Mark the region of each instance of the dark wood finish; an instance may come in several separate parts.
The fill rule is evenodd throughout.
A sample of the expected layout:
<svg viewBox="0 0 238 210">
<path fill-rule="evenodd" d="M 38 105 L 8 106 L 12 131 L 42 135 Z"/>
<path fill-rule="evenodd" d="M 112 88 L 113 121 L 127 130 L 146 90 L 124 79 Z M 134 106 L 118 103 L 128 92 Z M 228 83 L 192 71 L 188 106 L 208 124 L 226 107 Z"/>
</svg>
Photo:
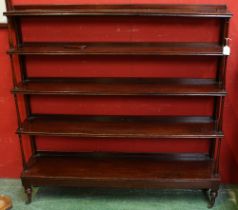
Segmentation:
<svg viewBox="0 0 238 210">
<path fill-rule="evenodd" d="M 223 56 L 223 51 L 221 46 L 215 43 L 159 43 L 155 42 L 151 43 L 147 43 L 135 42 L 137 43 L 127 42 L 102 43 L 98 42 L 92 43 L 84 42 L 86 43 L 25 43 L 20 47 L 14 49 L 10 49 L 8 52 L 9 54 L 28 55 L 177 55 L 184 56 L 188 55 L 219 56 Z"/>
<path fill-rule="evenodd" d="M 22 179 L 25 184 L 30 183 L 34 186 L 50 185 L 55 186 L 106 187 L 117 187 L 158 188 L 196 188 L 200 189 L 205 186 L 209 188 L 219 185 L 219 176 L 213 174 L 214 161 L 208 159 L 194 160 L 179 158 L 179 155 L 169 159 L 159 155 L 153 154 L 119 154 L 115 155 L 105 154 L 86 154 L 88 153 L 75 156 L 37 156 L 31 159 L 28 165 L 28 170 L 24 171 L 22 175 Z"/>
<path fill-rule="evenodd" d="M 113 96 L 117 95 L 126 96 L 195 96 L 225 96 L 226 92 L 224 89 L 223 85 L 218 84 L 215 80 L 211 79 L 187 79 L 167 78 L 163 79 L 149 78 L 83 78 L 74 79 L 76 78 L 70 78 L 66 79 L 62 78 L 33 78 L 28 81 L 19 83 L 13 90 L 13 93 L 26 94 L 30 95 L 41 94 L 66 95 L 79 95 L 94 96 L 103 95 L 108 96 L 112 95 Z"/>
<path fill-rule="evenodd" d="M 215 123 L 210 117 L 159 117 L 137 116 L 83 116 L 49 115 L 37 115 L 24 121 L 22 125 L 18 130 L 19 134 L 37 135 L 56 136 L 86 137 L 109 138 L 212 138 L 223 137 L 222 131 L 215 131 Z"/>
<path fill-rule="evenodd" d="M 0 29 L 7 29 L 7 25 L 8 27 L 7 23 L 0 23 Z"/>
<path fill-rule="evenodd" d="M 30 186 L 24 185 L 25 193 L 27 197 L 26 204 L 30 204 L 32 200 L 32 187 Z"/>
<path fill-rule="evenodd" d="M 218 195 L 218 190 L 211 190 L 210 193 L 210 203 L 209 208 L 212 208 L 214 206 L 216 198 Z"/>
<path fill-rule="evenodd" d="M 8 18 L 9 44 L 10 48 L 14 48 L 16 45 L 17 39 L 20 40 L 17 37 L 19 33 L 17 30 L 20 27 L 16 27 L 15 28 L 16 24 L 15 18 Z M 12 79 L 14 86 L 17 84 L 16 68 L 16 64 L 12 55 L 10 55 L 11 66 L 12 74 Z M 27 161 L 25 156 L 23 144 L 21 135 L 18 135 L 19 139 L 20 148 L 22 160 L 22 163 L 23 169 L 26 169 Z M 14 100 L 16 108 L 17 119 L 18 125 L 19 127 L 21 124 L 21 117 L 19 107 L 19 102 L 18 102 L 16 94 L 14 94 Z M 12 2 L 11 0 L 5 0 L 6 4 L 7 11 L 12 10 L 13 7 Z"/>
<path fill-rule="evenodd" d="M 114 5 L 13 5 L 11 0 L 6 0 L 9 31 L 10 54 L 14 87 L 13 91 L 16 107 L 19 127 L 17 131 L 19 137 L 23 162 L 22 182 L 27 196 L 27 202 L 31 203 L 32 193 L 32 186 L 61 186 L 102 187 L 185 188 L 210 189 L 210 208 L 214 205 L 219 187 L 219 161 L 222 132 L 222 114 L 224 105 L 225 87 L 225 80 L 227 57 L 223 52 L 224 41 L 228 36 L 228 30 L 229 20 L 232 15 L 225 5 Z M 21 22 L 22 18 L 45 17 L 51 16 L 90 16 L 94 18 L 101 16 L 127 16 L 131 19 L 135 16 L 149 16 L 153 18 L 160 17 L 174 17 L 181 21 L 179 17 L 196 18 L 215 18 L 220 20 L 220 40 L 216 43 L 152 42 L 154 43 L 138 42 L 134 43 L 124 42 L 102 43 L 98 42 L 84 43 L 43 43 L 37 42 L 27 43 L 22 40 Z M 53 55 L 99 55 L 112 56 L 125 55 L 156 56 L 219 56 L 216 77 L 211 79 L 187 78 L 66 78 L 28 78 L 25 55 L 42 55 L 46 56 Z M 172 96 L 181 97 L 185 96 L 214 97 L 214 112 L 212 116 L 86 116 L 51 115 L 33 114 L 31 110 L 31 96 L 37 94 L 107 96 L 140 96 L 147 97 Z M 102 138 L 117 138 L 130 138 L 132 141 L 137 138 L 169 139 L 174 138 L 190 138 L 209 139 L 210 145 L 209 151 L 205 154 L 126 154 L 64 153 L 38 150 L 35 140 L 36 135 Z M 32 149 L 32 155 L 29 161 L 26 160 L 22 139 L 23 134 L 29 135 Z M 22 120 L 18 102 L 17 94 L 23 94 L 26 111 L 26 119 Z M 21 75 L 21 82 L 17 81 L 15 56 L 18 58 Z"/>
<path fill-rule="evenodd" d="M 155 4 L 142 4 L 132 5 L 128 4 L 124 5 L 122 4 L 120 5 L 18 5 L 14 6 L 13 10 L 9 11 L 5 14 L 10 17 L 13 16 L 86 16 L 84 15 L 91 16 L 162 16 L 166 17 L 170 16 L 179 17 L 200 17 L 225 18 L 233 16 L 227 9 L 226 5 L 198 5 L 168 4 L 161 5 Z"/>
</svg>

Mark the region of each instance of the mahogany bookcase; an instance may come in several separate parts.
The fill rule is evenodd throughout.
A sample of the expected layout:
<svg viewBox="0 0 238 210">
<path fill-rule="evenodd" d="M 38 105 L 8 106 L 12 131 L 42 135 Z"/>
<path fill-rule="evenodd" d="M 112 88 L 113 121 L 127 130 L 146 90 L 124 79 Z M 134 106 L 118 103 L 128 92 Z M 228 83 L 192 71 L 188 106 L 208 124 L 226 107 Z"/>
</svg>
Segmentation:
<svg viewBox="0 0 238 210">
<path fill-rule="evenodd" d="M 225 5 L 19 5 L 13 6 L 11 1 L 7 1 L 7 10 L 5 14 L 8 18 L 9 26 L 10 48 L 8 52 L 12 63 L 12 71 L 14 87 L 12 91 L 15 99 L 17 111 L 19 127 L 17 131 L 20 141 L 24 169 L 21 176 L 22 181 L 27 197 L 27 202 L 30 203 L 32 198 L 32 186 L 62 186 L 138 188 L 167 188 L 200 189 L 207 191 L 210 199 L 210 207 L 213 207 L 218 191 L 220 182 L 219 173 L 219 161 L 221 141 L 223 137 L 222 126 L 222 116 L 225 91 L 225 80 L 227 56 L 223 50 L 228 34 L 229 21 L 232 15 Z M 131 18 L 138 16 L 188 18 L 192 20 L 199 18 L 218 19 L 220 26 L 219 42 L 213 43 L 182 42 L 178 43 L 168 42 L 127 42 L 123 43 L 111 42 L 102 43 L 98 42 L 88 43 L 60 43 L 50 42 L 46 43 L 24 42 L 22 37 L 21 24 L 21 18 L 39 18 L 70 16 L 77 18 L 84 16 L 98 17 L 103 16 L 111 18 L 121 16 L 127 16 Z M 190 56 L 190 59 L 196 59 L 196 56 L 212 56 L 218 58 L 217 75 L 214 79 L 188 78 L 94 78 L 28 78 L 25 59 L 25 55 L 64 56 L 114 55 L 141 56 Z M 114 96 L 173 97 L 214 97 L 214 112 L 212 116 L 111 116 L 92 116 L 36 114 L 31 112 L 31 95 L 43 95 L 94 96 Z M 206 154 L 188 153 L 168 153 L 163 154 L 157 153 L 106 153 L 80 152 L 74 153 L 42 151 L 37 148 L 35 136 L 62 136 L 83 138 L 128 138 L 132 140 L 141 138 L 159 139 L 198 139 L 202 141 L 209 138 L 210 146 Z M 29 160 L 26 159 L 22 140 L 22 135 L 28 135 L 32 149 L 32 154 Z M 23 95 L 26 109 L 26 118 L 22 120 L 18 104 L 18 95 Z M 17 67 L 15 59 L 18 59 L 18 64 L 21 74 L 21 81 L 17 81 L 16 75 Z"/>
</svg>

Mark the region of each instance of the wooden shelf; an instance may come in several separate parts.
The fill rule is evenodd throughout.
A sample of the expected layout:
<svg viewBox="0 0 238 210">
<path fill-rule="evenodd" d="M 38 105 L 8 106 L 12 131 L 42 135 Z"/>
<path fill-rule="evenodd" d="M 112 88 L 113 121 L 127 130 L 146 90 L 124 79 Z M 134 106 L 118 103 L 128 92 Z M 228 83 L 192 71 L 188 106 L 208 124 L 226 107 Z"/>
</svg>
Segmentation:
<svg viewBox="0 0 238 210">
<path fill-rule="evenodd" d="M 29 55 L 169 55 L 176 55 L 183 56 L 190 55 L 223 56 L 223 47 L 215 43 L 172 43 L 162 42 L 164 43 L 156 42 L 145 43 L 137 42 L 117 42 L 109 43 L 111 42 L 102 43 L 98 42 L 82 43 L 39 43 L 24 43 L 23 46 L 15 49 L 11 49 L 7 52 L 10 54 Z"/>
<path fill-rule="evenodd" d="M 15 5 L 13 10 L 6 12 L 5 14 L 10 17 L 15 16 L 146 16 L 185 17 L 201 17 L 224 18 L 228 18 L 232 16 L 232 15 L 227 9 L 226 5 L 196 5 L 172 4 L 168 5 L 164 4 L 159 5 L 157 4 L 141 4 L 133 5 L 128 4 L 124 5 Z"/>
<path fill-rule="evenodd" d="M 22 125 L 18 130 L 17 133 L 22 134 L 32 135 L 55 136 L 84 137 L 109 138 L 212 138 L 223 137 L 223 132 L 215 130 L 215 122 L 209 117 L 200 117 L 196 116 L 190 117 L 165 117 L 143 116 L 86 116 L 64 115 L 37 115 L 25 120 Z"/>
<path fill-rule="evenodd" d="M 0 29 L 7 29 L 8 26 L 7 23 L 0 23 Z"/>
<path fill-rule="evenodd" d="M 160 187 L 167 188 L 199 188 L 201 189 L 205 187 L 210 188 L 214 183 L 218 184 L 219 180 L 219 177 L 213 173 L 215 162 L 212 160 L 192 160 L 181 158 L 179 156 L 171 156 L 167 159 L 163 156 L 152 154 L 99 154 L 88 154 L 86 153 L 78 156 L 43 156 L 33 157 L 29 162 L 27 170 L 24 171 L 22 175 L 22 182 L 31 182 L 33 186 L 51 185 L 68 186 L 95 187 L 136 187 L 141 188 L 149 187 L 156 188 Z"/>
<path fill-rule="evenodd" d="M 162 79 L 150 78 L 77 78 L 79 79 L 71 78 L 66 79 L 60 78 L 33 78 L 26 82 L 21 82 L 13 89 L 13 93 L 34 95 L 37 94 L 70 95 L 76 95 L 95 96 L 99 95 L 112 96 L 116 95 L 127 96 L 197 96 L 225 96 L 226 92 L 222 86 L 218 84 L 215 80 L 211 79 L 188 79 L 166 78 Z"/>
</svg>

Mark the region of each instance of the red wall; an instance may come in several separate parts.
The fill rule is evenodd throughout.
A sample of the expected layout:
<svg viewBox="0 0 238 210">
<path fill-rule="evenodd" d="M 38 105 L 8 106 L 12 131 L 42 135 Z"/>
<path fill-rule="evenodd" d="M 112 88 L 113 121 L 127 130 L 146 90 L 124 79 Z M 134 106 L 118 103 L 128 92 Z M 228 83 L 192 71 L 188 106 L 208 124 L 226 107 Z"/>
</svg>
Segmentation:
<svg viewBox="0 0 238 210">
<path fill-rule="evenodd" d="M 36 97 L 32 99 L 33 112 L 48 112 L 53 113 L 56 107 L 51 105 L 57 102 L 57 112 L 64 112 L 66 105 L 70 113 L 121 114 L 164 114 L 171 113 L 171 109 L 176 114 L 183 114 L 188 115 L 194 113 L 208 115 L 212 112 L 210 108 L 212 103 L 211 99 L 191 99 L 188 107 L 183 108 L 183 104 L 188 102 L 188 98 L 177 100 L 172 98 L 150 99 L 145 100 L 139 98 L 135 101 L 128 99 L 124 100 L 113 98 L 100 100 L 100 99 L 83 98 L 83 100 L 74 97 L 66 100 L 59 97 L 49 98 L 45 100 L 41 97 Z M 168 3 L 193 3 L 213 4 L 217 3 L 221 4 L 225 3 L 234 14 L 232 19 L 230 33 L 232 50 L 232 54 L 229 58 L 227 76 L 227 89 L 229 93 L 225 103 L 224 124 L 225 139 L 222 144 L 221 173 L 223 182 L 230 183 L 238 183 L 238 154 L 237 156 L 238 144 L 236 140 L 238 133 L 236 126 L 238 118 L 238 109 L 236 112 L 235 106 L 238 101 L 236 95 L 236 72 L 237 60 L 234 56 L 238 53 L 236 46 L 238 45 L 237 28 L 238 19 L 236 15 L 238 12 L 238 8 L 236 0 L 220 0 L 215 1 L 209 0 L 205 1 L 199 0 L 176 0 Z M 21 170 L 21 164 L 18 140 L 14 132 L 17 126 L 13 98 L 10 93 L 11 85 L 11 73 L 9 60 L 5 52 L 8 48 L 7 33 L 6 29 L 0 29 L 0 68 L 1 72 L 0 81 L 0 111 L 1 115 L 0 126 L 0 152 L 1 156 L 0 163 L 0 177 L 18 177 Z M 100 73 L 94 69 L 100 65 L 108 63 L 108 60 L 103 60 L 103 58 L 97 58 L 90 60 L 84 57 L 80 67 L 86 70 L 79 76 L 87 76 L 86 73 L 92 75 L 98 75 L 123 76 L 168 76 L 158 72 L 153 60 L 143 59 L 133 60 L 133 65 L 127 63 L 132 61 L 124 58 L 123 63 L 117 60 L 110 59 L 108 67 L 100 68 Z M 154 151 L 158 143 L 161 150 L 168 149 L 169 145 L 165 142 L 161 143 L 151 141 L 146 144 L 141 140 L 131 144 L 130 141 L 124 141 L 123 144 L 112 140 L 106 148 L 103 141 L 95 141 L 89 145 L 87 140 L 79 144 L 73 139 L 68 139 L 68 146 L 70 140 L 70 145 L 67 149 L 72 150 L 79 146 L 83 151 L 94 150 L 110 150 L 118 151 L 122 150 L 131 151 Z M 195 62 L 191 61 L 185 67 L 180 60 L 175 62 L 177 68 L 165 65 L 169 63 L 169 59 L 165 62 L 161 60 L 165 72 L 171 72 L 175 75 L 191 77 L 191 65 L 193 68 L 193 77 L 198 71 L 201 77 L 212 77 L 214 73 L 213 65 L 215 61 L 202 58 L 198 58 Z M 216 41 L 216 22 L 210 22 L 209 27 L 214 29 L 206 30 L 210 33 L 199 33 L 202 29 L 205 23 L 202 21 L 194 31 L 190 31 L 190 36 L 186 35 L 185 24 L 182 31 L 176 31 L 176 36 L 173 36 L 174 41 L 178 37 L 185 40 L 196 41 L 203 39 L 210 41 Z M 54 57 L 49 60 L 43 58 L 47 66 L 34 60 L 34 58 L 28 58 L 29 74 L 46 75 L 53 76 L 55 68 L 57 73 L 61 72 L 62 63 L 69 61 L 63 60 L 57 65 L 54 61 Z M 132 39 L 137 40 L 148 39 L 152 40 L 157 38 L 153 22 L 147 29 L 148 21 L 144 19 L 144 24 Z M 154 1 L 142 1 L 138 0 L 130 1 L 116 1 L 104 0 L 98 1 L 55 0 L 56 3 L 167 3 L 169 2 L 160 0 Z M 128 29 L 131 25 L 131 21 L 125 24 L 116 26 L 124 33 L 111 34 L 107 32 L 107 39 L 115 39 L 126 40 L 131 39 Z M 93 29 L 98 32 L 97 39 L 105 40 L 105 31 L 114 30 L 118 29 L 107 23 L 99 27 L 94 22 Z M 184 141 L 187 147 L 186 151 L 204 151 L 207 146 L 206 140 L 201 145 L 197 142 L 191 143 Z M 24 30 L 27 35 L 25 39 L 38 39 L 36 30 L 29 20 Z M 90 28 L 85 25 L 82 30 L 77 30 L 78 36 L 82 36 L 91 41 L 95 38 Z M 79 64 L 72 59 L 68 67 L 67 71 L 69 75 L 78 76 L 76 72 Z M 47 138 L 39 139 L 39 146 L 43 148 L 52 149 Z M 72 34 L 65 32 L 64 36 L 53 36 L 53 38 L 64 39 L 73 39 Z M 56 138 L 61 141 L 53 146 L 61 149 L 65 148 L 64 138 Z M 28 0 L 14 0 L 16 4 L 38 3 L 36 1 Z M 51 26 L 45 32 L 45 37 L 52 38 Z M 52 1 L 43 0 L 39 3 L 52 3 Z M 144 70 L 144 66 L 149 66 L 151 71 Z M 173 27 L 168 29 L 171 33 L 175 33 Z M 36 25 L 40 31 L 40 22 Z M 165 30 L 169 26 L 160 26 Z M 201 107 L 196 105 L 199 100 Z M 29 32 L 34 28 L 34 34 Z M 51 143 L 56 143 L 52 137 Z M 160 110 L 156 107 L 160 103 Z M 65 27 L 73 27 L 73 24 Z M 62 34 L 60 30 L 56 33 Z M 176 150 L 173 147 L 171 151 Z M 41 23 L 44 28 L 45 24 Z M 202 61 L 203 65 L 199 65 Z M 109 71 L 113 68 L 113 72 Z"/>
</svg>

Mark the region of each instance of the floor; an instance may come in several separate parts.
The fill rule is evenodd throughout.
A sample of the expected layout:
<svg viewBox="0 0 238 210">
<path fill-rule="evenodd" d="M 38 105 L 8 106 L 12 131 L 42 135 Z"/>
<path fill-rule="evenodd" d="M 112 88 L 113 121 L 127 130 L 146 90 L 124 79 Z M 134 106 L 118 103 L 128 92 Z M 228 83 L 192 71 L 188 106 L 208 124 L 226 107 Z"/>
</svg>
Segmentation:
<svg viewBox="0 0 238 210">
<path fill-rule="evenodd" d="M 88 189 L 66 188 L 34 188 L 33 202 L 29 205 L 24 204 L 25 197 L 20 180 L 14 179 L 0 179 L 0 194 L 3 194 L 11 196 L 13 200 L 13 210 L 90 210 L 181 210 L 207 210 L 208 201 L 206 196 L 202 191 L 190 190 L 134 190 L 104 189 Z M 238 186 L 222 186 L 215 204 L 213 210 L 238 210 Z"/>
</svg>

